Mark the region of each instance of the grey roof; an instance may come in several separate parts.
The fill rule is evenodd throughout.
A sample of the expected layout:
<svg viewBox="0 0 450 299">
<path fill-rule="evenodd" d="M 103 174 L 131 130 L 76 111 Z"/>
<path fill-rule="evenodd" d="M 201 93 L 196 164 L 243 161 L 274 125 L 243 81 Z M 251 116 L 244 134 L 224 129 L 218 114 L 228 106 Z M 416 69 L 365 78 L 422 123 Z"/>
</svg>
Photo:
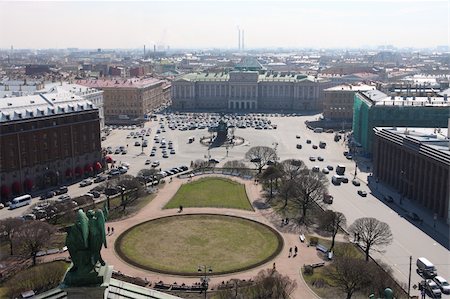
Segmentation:
<svg viewBox="0 0 450 299">
<path fill-rule="evenodd" d="M 25 97 L 3 98 L 0 99 L 0 123 L 39 117 L 83 111 L 97 109 L 91 101 L 85 100 L 78 96 L 65 92 L 66 93 L 59 92 L 61 93 L 53 93 L 43 94 L 24 96 Z"/>
<path fill-rule="evenodd" d="M 182 298 L 151 289 L 143 287 L 119 280 L 112 278 L 111 277 L 108 289 L 107 299 L 182 299 Z M 62 289 L 58 287 L 38 295 L 33 298 L 40 299 L 64 299 L 68 298 L 66 292 Z"/>
<path fill-rule="evenodd" d="M 245 57 L 237 64 L 236 64 L 235 68 L 239 70 L 265 70 L 265 69 L 259 61 L 254 57 Z"/>
</svg>

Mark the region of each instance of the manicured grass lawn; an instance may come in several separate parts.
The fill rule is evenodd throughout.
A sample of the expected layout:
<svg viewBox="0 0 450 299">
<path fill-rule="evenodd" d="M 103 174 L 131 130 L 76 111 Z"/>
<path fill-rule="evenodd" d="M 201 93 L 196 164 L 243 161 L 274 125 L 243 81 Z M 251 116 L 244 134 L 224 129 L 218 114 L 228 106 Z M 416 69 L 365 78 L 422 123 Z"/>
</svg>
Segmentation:
<svg viewBox="0 0 450 299">
<path fill-rule="evenodd" d="M 196 275 L 198 264 L 212 266 L 213 273 L 228 272 L 233 272 L 238 269 L 249 268 L 269 258 L 281 250 L 278 234 L 266 226 L 252 221 L 241 218 L 219 215 L 200 214 L 202 215 L 183 215 L 158 219 L 141 224 L 124 233 L 116 243 L 116 249 L 123 258 L 134 265 L 157 271 Z"/>
<path fill-rule="evenodd" d="M 177 208 L 181 205 L 184 207 L 208 207 L 231 208 L 249 210 L 253 210 L 245 191 L 245 186 L 241 184 L 225 178 L 202 178 L 202 179 L 182 185 L 175 195 L 165 207 L 166 209 Z"/>
</svg>

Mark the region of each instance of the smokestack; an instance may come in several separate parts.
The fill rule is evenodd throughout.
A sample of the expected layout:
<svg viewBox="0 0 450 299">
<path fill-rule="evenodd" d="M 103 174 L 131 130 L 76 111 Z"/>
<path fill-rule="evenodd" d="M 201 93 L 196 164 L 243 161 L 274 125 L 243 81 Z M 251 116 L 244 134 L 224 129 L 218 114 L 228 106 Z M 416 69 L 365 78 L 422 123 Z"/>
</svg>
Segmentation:
<svg viewBox="0 0 450 299">
<path fill-rule="evenodd" d="M 244 30 L 242 30 L 242 50 L 244 50 Z"/>
<path fill-rule="evenodd" d="M 154 45 L 154 54 L 156 51 L 156 45 Z"/>
<path fill-rule="evenodd" d="M 240 52 L 241 48 L 241 31 L 238 26 L 238 49 Z"/>
<path fill-rule="evenodd" d="M 144 44 L 144 57 L 145 59 L 146 51 L 146 46 Z"/>
</svg>

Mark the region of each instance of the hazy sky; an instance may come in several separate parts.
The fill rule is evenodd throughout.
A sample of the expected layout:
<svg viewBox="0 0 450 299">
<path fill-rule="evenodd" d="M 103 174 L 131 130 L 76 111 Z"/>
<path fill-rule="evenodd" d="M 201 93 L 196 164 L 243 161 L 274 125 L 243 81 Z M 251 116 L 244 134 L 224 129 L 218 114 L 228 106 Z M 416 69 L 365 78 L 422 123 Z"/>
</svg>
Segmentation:
<svg viewBox="0 0 450 299">
<path fill-rule="evenodd" d="M 204 47 L 237 48 L 237 26 L 245 30 L 245 48 L 274 47 L 359 47 L 365 45 L 382 45 L 391 44 L 396 46 L 431 47 L 450 44 L 450 0 L 442 1 L 303 1 L 210 1 L 195 1 L 85 2 L 4 2 L 0 1 L 0 48 L 8 48 L 12 45 L 16 48 L 64 48 L 68 47 L 89 48 L 136 48 L 146 46 L 151 49 L 154 44 L 169 46 L 173 48 L 197 48 Z"/>
</svg>

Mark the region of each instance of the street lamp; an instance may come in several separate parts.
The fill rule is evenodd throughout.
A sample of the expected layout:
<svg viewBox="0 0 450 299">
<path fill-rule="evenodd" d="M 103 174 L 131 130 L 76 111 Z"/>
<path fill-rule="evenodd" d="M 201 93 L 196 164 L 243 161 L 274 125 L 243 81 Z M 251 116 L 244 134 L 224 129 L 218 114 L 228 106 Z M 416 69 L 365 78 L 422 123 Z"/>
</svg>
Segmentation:
<svg viewBox="0 0 450 299">
<path fill-rule="evenodd" d="M 144 142 L 144 136 L 142 136 L 141 149 L 141 154 L 145 154 L 144 153 L 143 147 L 145 146 L 143 146 Z"/>
<path fill-rule="evenodd" d="M 207 297 L 207 292 L 210 279 L 209 280 L 208 273 L 209 275 L 212 273 L 212 269 L 211 266 L 201 265 L 198 266 L 198 271 L 199 273 L 203 273 L 203 276 L 200 277 L 201 284 L 204 290 L 204 298 L 206 299 Z"/>
</svg>

